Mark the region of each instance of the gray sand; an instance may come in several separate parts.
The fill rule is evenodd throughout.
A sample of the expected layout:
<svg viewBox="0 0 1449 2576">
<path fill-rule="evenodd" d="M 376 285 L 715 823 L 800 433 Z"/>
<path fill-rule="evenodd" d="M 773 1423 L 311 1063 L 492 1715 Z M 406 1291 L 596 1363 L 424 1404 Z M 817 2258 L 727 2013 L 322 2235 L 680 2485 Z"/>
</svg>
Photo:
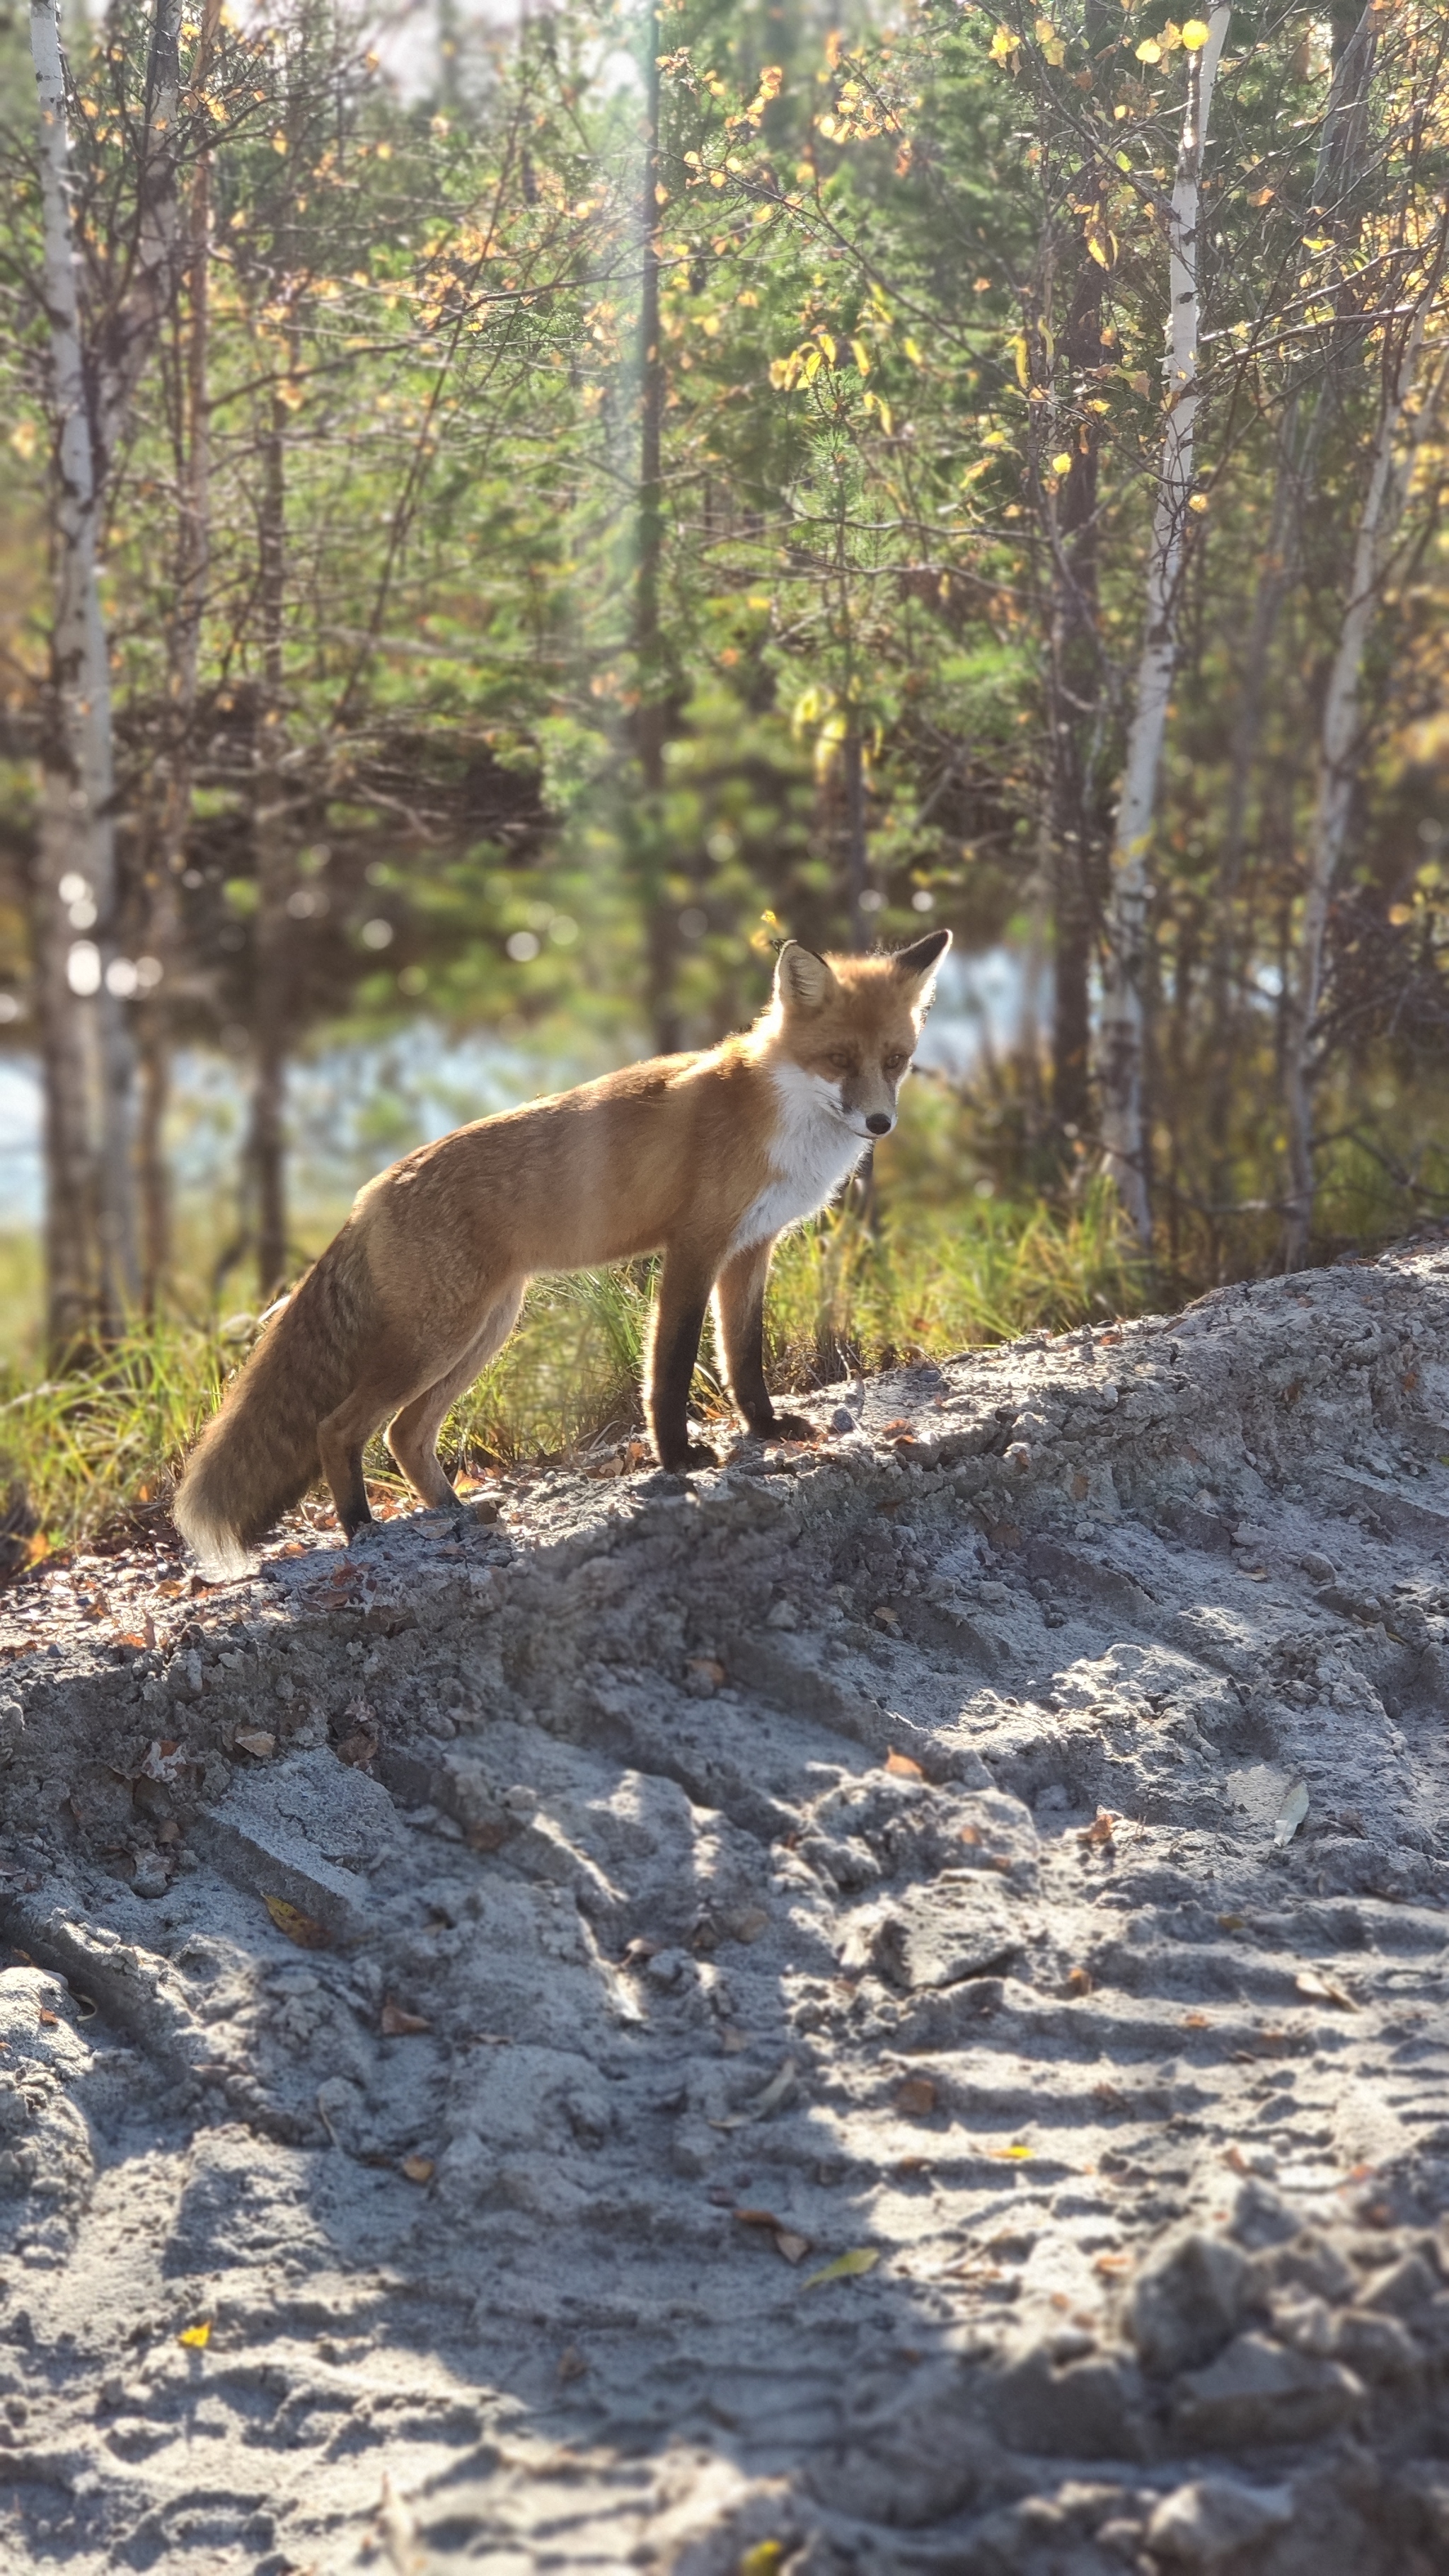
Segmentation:
<svg viewBox="0 0 1449 2576">
<path fill-rule="evenodd" d="M 739 1447 L 727 1469 L 695 1478 L 549 1476 L 505 1495 L 501 1522 L 429 1513 L 379 1526 L 352 1550 L 299 1523 L 246 1583 L 189 1596 L 133 1563 L 17 1588 L 0 1632 L 0 2565 L 213 2576 L 640 2567 L 690 2576 L 1238 2570 L 1271 2576 L 1417 2576 L 1449 2566 L 1449 2025 L 1443 2001 L 1449 1879 L 1449 1256 L 1428 1252 L 1213 1296 L 1181 1318 L 982 1353 L 821 1397 L 818 1449 Z"/>
</svg>

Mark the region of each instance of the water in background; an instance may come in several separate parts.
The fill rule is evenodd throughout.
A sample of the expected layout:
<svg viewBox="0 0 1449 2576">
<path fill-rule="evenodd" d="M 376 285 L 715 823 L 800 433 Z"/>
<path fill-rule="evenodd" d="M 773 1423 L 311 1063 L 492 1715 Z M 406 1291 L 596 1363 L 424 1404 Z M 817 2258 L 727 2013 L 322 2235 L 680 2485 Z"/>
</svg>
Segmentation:
<svg viewBox="0 0 1449 2576">
<path fill-rule="evenodd" d="M 406 1150 L 468 1121 L 584 1078 L 599 1067 L 539 1056 L 482 1034 L 460 1037 L 422 1020 L 396 1036 L 331 1048 L 291 1069 L 287 1115 L 293 1144 L 289 1191 L 297 1209 L 332 1208 Z M 198 1050 L 177 1057 L 169 1138 L 179 1204 L 200 1207 L 234 1196 L 247 1111 L 247 1071 L 244 1061 Z M 1025 998 L 1025 970 L 1019 952 L 1001 947 L 974 958 L 953 953 L 946 963 L 917 1061 L 957 1080 L 969 1075 L 986 1056 L 1008 1050 L 1019 1037 Z M 15 1055 L 0 1061 L 0 1232 L 33 1231 L 42 1209 L 41 1094 L 34 1061 Z"/>
</svg>

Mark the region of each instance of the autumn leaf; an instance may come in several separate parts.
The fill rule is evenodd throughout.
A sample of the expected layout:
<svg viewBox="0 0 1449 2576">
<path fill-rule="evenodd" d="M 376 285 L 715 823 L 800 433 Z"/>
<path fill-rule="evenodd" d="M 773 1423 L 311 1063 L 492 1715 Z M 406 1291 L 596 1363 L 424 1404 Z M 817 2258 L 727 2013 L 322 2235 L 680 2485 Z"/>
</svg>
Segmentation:
<svg viewBox="0 0 1449 2576">
<path fill-rule="evenodd" d="M 268 1895 L 262 1899 L 276 1927 L 293 1943 L 305 1949 L 323 1949 L 331 1946 L 330 1936 L 324 1927 L 302 1910 L 284 1899 Z"/>
<path fill-rule="evenodd" d="M 209 2342 L 212 2330 L 211 2321 L 202 2321 L 179 2332 L 177 2339 L 181 2345 L 197 2349 L 205 2349 Z"/>
<path fill-rule="evenodd" d="M 923 1780 L 924 1774 L 920 1764 L 910 1757 L 892 1749 L 888 1751 L 884 1767 L 888 1773 L 897 1776 Z"/>
<path fill-rule="evenodd" d="M 863 2247 L 845 2252 L 808 2277 L 802 2286 L 807 2289 L 837 2280 L 862 2276 L 872 2271 L 880 2261 L 880 2249 L 873 2247 Z"/>
<path fill-rule="evenodd" d="M 1093 1990 L 1093 1981 L 1090 1971 L 1083 1965 L 1077 1964 L 1069 1971 L 1066 1981 L 1067 1992 L 1074 1997 L 1081 1998 L 1089 1996 Z"/>
<path fill-rule="evenodd" d="M 1352 2011 L 1359 2009 L 1352 1997 L 1338 1984 L 1313 1970 L 1299 1972 L 1295 1978 L 1295 1987 L 1299 1993 L 1310 1999 L 1327 2002 L 1341 2009 Z"/>
<path fill-rule="evenodd" d="M 432 2179 L 435 2169 L 434 2159 L 418 2154 L 411 2154 L 401 2160 L 399 2170 L 405 2178 L 416 2185 L 423 2186 Z"/>
<path fill-rule="evenodd" d="M 1189 52 L 1201 50 L 1209 42 L 1210 30 L 1206 22 L 1197 18 L 1191 18 L 1181 27 L 1181 44 Z"/>
<path fill-rule="evenodd" d="M 426 2018 L 407 2011 L 388 1998 L 383 2005 L 380 2017 L 380 2029 L 383 2035 L 390 2036 L 413 2035 L 429 2031 L 432 2025 Z"/>
<path fill-rule="evenodd" d="M 1115 1825 L 1120 1819 L 1115 1813 L 1099 1807 L 1093 1821 L 1089 1826 L 1079 1829 L 1078 1839 L 1090 1847 L 1102 1847 L 1113 1840 Z"/>
</svg>

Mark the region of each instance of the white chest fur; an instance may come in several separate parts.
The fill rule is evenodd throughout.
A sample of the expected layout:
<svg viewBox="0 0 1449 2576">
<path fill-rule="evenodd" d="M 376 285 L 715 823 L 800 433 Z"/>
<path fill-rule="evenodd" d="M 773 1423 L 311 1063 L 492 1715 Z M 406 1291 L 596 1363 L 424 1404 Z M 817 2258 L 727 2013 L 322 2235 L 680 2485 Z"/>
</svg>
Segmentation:
<svg viewBox="0 0 1449 2576">
<path fill-rule="evenodd" d="M 793 1227 L 822 1210 L 861 1158 L 867 1140 L 853 1133 L 844 1122 L 835 1088 L 822 1078 L 790 1063 L 773 1067 L 771 1077 L 778 1103 L 776 1128 L 769 1147 L 772 1176 L 741 1220 L 730 1248 L 732 1254 Z"/>
</svg>

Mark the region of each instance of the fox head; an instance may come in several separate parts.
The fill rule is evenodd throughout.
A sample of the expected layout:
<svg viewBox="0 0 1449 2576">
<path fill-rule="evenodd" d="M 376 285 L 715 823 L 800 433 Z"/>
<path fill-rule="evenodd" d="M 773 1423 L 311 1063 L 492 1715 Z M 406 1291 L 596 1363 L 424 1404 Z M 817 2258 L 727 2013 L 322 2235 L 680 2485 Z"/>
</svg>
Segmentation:
<svg viewBox="0 0 1449 2576">
<path fill-rule="evenodd" d="M 818 1106 L 866 1143 L 888 1135 L 896 1124 L 898 1087 L 908 1070 L 928 1011 L 938 967 L 952 939 L 949 930 L 938 930 L 889 957 L 824 957 L 791 940 L 780 951 L 768 1024 L 776 1054 L 793 1062 L 808 1079 Z"/>
</svg>

